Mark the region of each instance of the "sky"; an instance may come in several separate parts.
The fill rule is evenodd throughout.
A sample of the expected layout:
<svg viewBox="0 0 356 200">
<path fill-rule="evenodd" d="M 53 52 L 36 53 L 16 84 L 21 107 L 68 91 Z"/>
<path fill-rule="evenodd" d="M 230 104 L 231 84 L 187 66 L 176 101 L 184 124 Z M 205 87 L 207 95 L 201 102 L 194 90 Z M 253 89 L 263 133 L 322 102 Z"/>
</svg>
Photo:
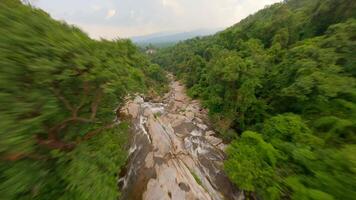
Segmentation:
<svg viewBox="0 0 356 200">
<path fill-rule="evenodd" d="M 111 39 L 118 38 L 127 38 L 161 32 L 184 32 L 202 29 L 208 29 L 225 28 L 231 26 L 251 14 L 252 14 L 268 5 L 281 1 L 282 0 L 32 0 L 33 5 L 42 9 L 49 13 L 52 17 L 58 20 L 63 20 L 70 24 L 74 24 L 86 32 L 93 38 L 99 39 L 100 38 Z"/>
</svg>

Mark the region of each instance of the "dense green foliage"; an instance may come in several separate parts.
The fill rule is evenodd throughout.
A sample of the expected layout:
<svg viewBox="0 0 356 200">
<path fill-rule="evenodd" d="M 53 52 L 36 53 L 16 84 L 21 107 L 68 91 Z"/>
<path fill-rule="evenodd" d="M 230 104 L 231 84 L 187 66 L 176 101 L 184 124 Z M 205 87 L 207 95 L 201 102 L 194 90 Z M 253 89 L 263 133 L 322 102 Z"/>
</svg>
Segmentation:
<svg viewBox="0 0 356 200">
<path fill-rule="evenodd" d="M 147 92 L 147 85 L 155 86 L 157 81 L 164 85 L 162 70 L 153 65 L 143 56 L 131 42 L 126 40 L 106 41 L 96 41 L 91 39 L 78 28 L 53 20 L 43 11 L 23 5 L 18 0 L 1 0 L 0 5 L 0 132 L 0 199 L 117 199 L 119 192 L 116 185 L 120 167 L 126 162 L 127 135 L 129 127 L 127 122 L 118 123 L 121 119 L 117 119 L 116 108 L 123 104 L 124 97 L 135 92 Z"/>
<path fill-rule="evenodd" d="M 356 195 L 356 77 L 356 0 L 288 0 L 268 7 L 249 17 L 232 27 L 213 36 L 188 40 L 168 49 L 163 49 L 154 57 L 154 61 L 174 73 L 186 83 L 190 95 L 201 99 L 205 107 L 209 109 L 211 117 L 216 129 L 228 140 L 233 140 L 227 152 L 229 157 L 225 164 L 226 173 L 237 186 L 251 194 L 263 199 L 354 199 Z"/>
</svg>

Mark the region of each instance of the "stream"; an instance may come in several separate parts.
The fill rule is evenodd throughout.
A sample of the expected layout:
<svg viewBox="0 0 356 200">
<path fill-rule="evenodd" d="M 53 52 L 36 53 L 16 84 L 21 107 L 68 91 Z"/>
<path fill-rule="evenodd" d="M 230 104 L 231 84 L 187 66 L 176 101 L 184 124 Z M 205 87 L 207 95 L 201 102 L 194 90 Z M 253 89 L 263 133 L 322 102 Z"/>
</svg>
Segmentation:
<svg viewBox="0 0 356 200">
<path fill-rule="evenodd" d="M 167 93 L 160 102 L 154 101 L 145 101 L 141 96 L 137 96 L 132 100 L 128 101 L 121 111 L 126 114 L 131 116 L 133 120 L 132 135 L 130 141 L 129 159 L 126 168 L 122 173 L 119 180 L 119 186 L 122 191 L 122 200 L 167 200 L 171 199 L 176 200 L 222 200 L 226 199 L 237 200 L 245 199 L 243 193 L 236 189 L 224 174 L 222 170 L 225 157 L 224 150 L 226 146 L 210 127 L 207 116 L 207 111 L 202 108 L 199 101 L 190 99 L 185 92 L 185 88 L 177 81 L 170 77 L 171 81 L 170 86 L 170 92 Z"/>
</svg>

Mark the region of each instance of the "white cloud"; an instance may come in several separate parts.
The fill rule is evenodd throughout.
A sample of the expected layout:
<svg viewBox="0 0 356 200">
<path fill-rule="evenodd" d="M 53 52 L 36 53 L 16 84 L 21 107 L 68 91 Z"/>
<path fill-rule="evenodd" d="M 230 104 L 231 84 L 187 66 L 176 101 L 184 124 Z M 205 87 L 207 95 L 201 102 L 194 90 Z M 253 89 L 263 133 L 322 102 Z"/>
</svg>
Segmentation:
<svg viewBox="0 0 356 200">
<path fill-rule="evenodd" d="M 130 18 L 134 18 L 135 16 L 135 11 L 134 10 L 130 10 Z"/>
<path fill-rule="evenodd" d="M 102 7 L 98 5 L 91 5 L 91 9 L 94 11 L 98 11 L 102 9 Z"/>
<path fill-rule="evenodd" d="M 108 9 L 105 19 L 109 19 L 116 15 L 116 10 L 114 9 L 110 9 L 109 11 Z"/>
<path fill-rule="evenodd" d="M 182 15 L 184 12 L 184 10 L 182 6 L 178 1 L 174 0 L 161 0 L 161 2 L 164 8 L 165 7 L 172 9 L 173 12 L 177 15 Z"/>
<path fill-rule="evenodd" d="M 156 27 L 150 24 L 145 25 L 141 26 L 129 27 L 115 26 L 105 25 L 83 24 L 77 23 L 75 24 L 84 30 L 89 34 L 91 38 L 98 39 L 103 38 L 107 39 L 124 38 L 128 38 L 132 36 L 143 35 L 145 35 L 155 33 L 158 27 Z"/>
<path fill-rule="evenodd" d="M 267 5 L 281 1 L 283 0 L 104 0 L 63 0 L 59 1 L 47 0 L 38 0 L 37 6 L 47 11 L 56 19 L 64 20 L 70 24 L 83 25 L 86 26 L 80 26 L 94 38 L 103 37 L 109 39 L 119 36 L 124 37 L 128 37 L 156 32 L 175 32 L 190 31 L 200 29 L 209 29 L 222 28 L 230 26 Z"/>
</svg>

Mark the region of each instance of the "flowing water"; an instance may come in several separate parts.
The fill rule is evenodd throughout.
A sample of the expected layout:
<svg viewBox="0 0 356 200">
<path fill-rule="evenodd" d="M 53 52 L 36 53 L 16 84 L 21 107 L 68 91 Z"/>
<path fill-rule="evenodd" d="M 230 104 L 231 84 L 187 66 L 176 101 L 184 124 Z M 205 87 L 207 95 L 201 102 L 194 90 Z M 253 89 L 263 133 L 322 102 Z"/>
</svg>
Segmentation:
<svg viewBox="0 0 356 200">
<path fill-rule="evenodd" d="M 132 116 L 134 125 L 130 144 L 129 159 L 128 163 L 119 180 L 119 186 L 123 192 L 122 197 L 123 200 L 163 200 L 167 199 L 180 200 L 203 200 L 244 199 L 243 194 L 233 186 L 224 174 L 222 170 L 223 161 L 225 158 L 224 149 L 226 145 L 219 138 L 215 137 L 215 133 L 209 127 L 206 110 L 202 109 L 198 101 L 192 100 L 186 96 L 185 89 L 179 82 L 175 81 L 171 78 L 170 90 L 160 103 L 145 101 L 142 97 L 138 96 L 133 100 L 129 101 L 121 111 Z"/>
</svg>

